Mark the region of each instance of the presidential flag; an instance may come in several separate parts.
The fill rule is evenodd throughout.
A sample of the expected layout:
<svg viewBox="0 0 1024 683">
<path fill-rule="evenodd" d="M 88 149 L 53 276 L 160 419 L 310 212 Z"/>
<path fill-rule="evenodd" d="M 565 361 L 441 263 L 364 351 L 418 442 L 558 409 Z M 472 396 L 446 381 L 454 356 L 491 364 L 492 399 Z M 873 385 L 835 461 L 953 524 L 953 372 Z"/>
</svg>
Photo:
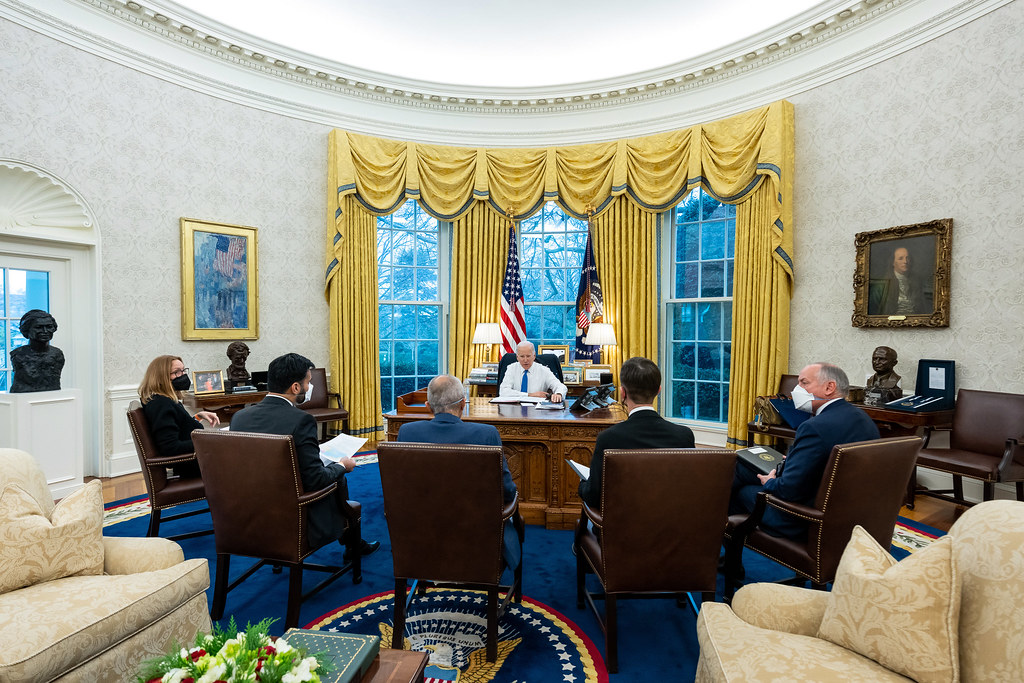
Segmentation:
<svg viewBox="0 0 1024 683">
<path fill-rule="evenodd" d="M 508 256 L 502 291 L 500 321 L 499 325 L 502 337 L 503 349 L 505 353 L 514 353 L 518 344 L 526 340 L 524 300 L 519 261 L 517 253 L 516 239 L 514 226 L 510 225 L 509 230 L 509 237 Z"/>
<path fill-rule="evenodd" d="M 588 229 L 588 235 L 583 265 L 581 271 L 579 287 L 576 300 L 577 314 L 575 360 L 591 360 L 595 363 L 600 363 L 601 352 L 599 346 L 586 344 L 582 341 L 586 338 L 591 323 L 603 322 L 603 297 L 593 252 L 591 235 Z"/>
</svg>

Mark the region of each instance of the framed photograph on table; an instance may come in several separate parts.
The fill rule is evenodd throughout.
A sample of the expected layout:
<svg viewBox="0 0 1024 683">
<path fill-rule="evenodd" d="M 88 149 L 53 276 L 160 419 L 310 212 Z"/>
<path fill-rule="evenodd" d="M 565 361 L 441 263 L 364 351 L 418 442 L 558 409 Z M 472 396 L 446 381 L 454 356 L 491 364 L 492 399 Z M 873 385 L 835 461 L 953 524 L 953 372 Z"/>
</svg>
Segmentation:
<svg viewBox="0 0 1024 683">
<path fill-rule="evenodd" d="M 562 367 L 563 383 L 567 386 L 579 386 L 582 382 L 582 368 L 571 365 L 563 365 Z"/>
<path fill-rule="evenodd" d="M 193 391 L 195 395 L 211 394 L 224 392 L 224 386 L 223 371 L 219 370 L 214 370 L 210 371 L 193 371 Z"/>
<path fill-rule="evenodd" d="M 181 252 L 182 340 L 258 340 L 257 244 L 255 228 L 185 218 L 181 218 Z"/>
<path fill-rule="evenodd" d="M 854 276 L 855 301 L 852 322 L 854 327 L 912 327 L 935 328 L 949 327 L 951 243 L 952 218 L 855 234 L 856 268 Z"/>
<path fill-rule="evenodd" d="M 555 355 L 561 365 L 569 361 L 569 349 L 568 345 L 537 345 L 537 355 L 546 353 Z"/>
<path fill-rule="evenodd" d="M 590 382 L 600 382 L 602 373 L 612 373 L 612 367 L 609 365 L 592 364 L 592 363 L 583 367 L 584 373 L 583 381 Z"/>
</svg>

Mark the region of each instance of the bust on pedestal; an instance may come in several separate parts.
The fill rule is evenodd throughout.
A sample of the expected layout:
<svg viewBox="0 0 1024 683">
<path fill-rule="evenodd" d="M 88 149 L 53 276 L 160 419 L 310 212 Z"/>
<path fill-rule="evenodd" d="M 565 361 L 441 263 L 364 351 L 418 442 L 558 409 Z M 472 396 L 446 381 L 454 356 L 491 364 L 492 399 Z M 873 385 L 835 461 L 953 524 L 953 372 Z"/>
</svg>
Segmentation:
<svg viewBox="0 0 1024 683">
<path fill-rule="evenodd" d="M 65 361 L 63 353 L 59 348 L 51 346 L 50 341 L 58 327 L 56 321 L 48 312 L 38 309 L 32 309 L 23 315 L 20 321 L 19 328 L 22 335 L 29 340 L 29 344 L 14 349 L 9 353 L 14 374 L 10 393 L 21 393 L 60 390 L 60 377 Z"/>
<path fill-rule="evenodd" d="M 901 376 L 894 372 L 894 367 L 897 363 L 897 354 L 891 347 L 881 346 L 875 349 L 872 356 L 872 367 L 876 373 L 867 378 L 864 402 L 867 406 L 883 407 L 888 402 L 902 397 Z"/>
<path fill-rule="evenodd" d="M 245 366 L 250 351 L 247 344 L 238 340 L 228 345 L 226 355 L 231 360 L 231 364 L 226 371 L 227 380 L 235 384 L 249 384 L 251 377 Z"/>
</svg>

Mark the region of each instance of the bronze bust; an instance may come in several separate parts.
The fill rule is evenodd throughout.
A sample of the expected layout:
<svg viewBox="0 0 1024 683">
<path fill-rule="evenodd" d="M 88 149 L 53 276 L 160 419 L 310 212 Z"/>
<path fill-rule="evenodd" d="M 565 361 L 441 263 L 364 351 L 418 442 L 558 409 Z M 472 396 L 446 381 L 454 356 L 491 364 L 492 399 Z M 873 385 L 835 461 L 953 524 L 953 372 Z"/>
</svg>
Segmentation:
<svg viewBox="0 0 1024 683">
<path fill-rule="evenodd" d="M 14 372 L 10 393 L 21 393 L 60 390 L 60 377 L 65 361 L 62 350 L 49 344 L 57 328 L 57 323 L 49 313 L 40 309 L 32 309 L 24 314 L 20 320 L 19 329 L 22 335 L 29 340 L 29 344 L 13 349 L 10 353 L 11 364 Z"/>
<path fill-rule="evenodd" d="M 245 364 L 250 352 L 248 345 L 240 341 L 235 341 L 228 345 L 226 355 L 231 360 L 231 364 L 226 371 L 227 380 L 237 383 L 247 383 L 251 378 L 251 374 L 246 370 Z"/>
<path fill-rule="evenodd" d="M 868 405 L 879 406 L 902 396 L 901 376 L 894 372 L 894 368 L 897 363 L 897 354 L 895 350 L 886 346 L 880 346 L 875 349 L 872 356 L 872 366 L 875 372 L 867 381 L 864 403 Z"/>
</svg>

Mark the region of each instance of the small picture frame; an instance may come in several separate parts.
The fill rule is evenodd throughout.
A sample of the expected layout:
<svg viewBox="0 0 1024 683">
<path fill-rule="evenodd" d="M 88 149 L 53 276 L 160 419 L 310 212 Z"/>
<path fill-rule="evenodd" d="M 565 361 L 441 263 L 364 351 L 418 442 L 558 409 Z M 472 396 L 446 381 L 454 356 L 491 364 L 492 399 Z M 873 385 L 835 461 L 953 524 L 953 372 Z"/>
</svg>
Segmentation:
<svg viewBox="0 0 1024 683">
<path fill-rule="evenodd" d="M 584 381 L 589 382 L 600 382 L 602 373 L 611 373 L 613 368 L 609 365 L 597 364 L 590 364 L 583 368 L 584 372 Z"/>
<path fill-rule="evenodd" d="M 222 370 L 214 370 L 210 371 L 193 371 L 193 391 L 195 395 L 201 395 L 219 393 L 224 393 L 224 379 Z"/>
<path fill-rule="evenodd" d="M 563 382 L 566 386 L 578 386 L 582 384 L 582 368 L 572 365 L 567 366 L 563 364 L 562 368 Z"/>
<path fill-rule="evenodd" d="M 537 345 L 537 355 L 546 353 L 555 355 L 557 357 L 560 364 L 566 363 L 569 359 L 569 345 Z"/>
</svg>

